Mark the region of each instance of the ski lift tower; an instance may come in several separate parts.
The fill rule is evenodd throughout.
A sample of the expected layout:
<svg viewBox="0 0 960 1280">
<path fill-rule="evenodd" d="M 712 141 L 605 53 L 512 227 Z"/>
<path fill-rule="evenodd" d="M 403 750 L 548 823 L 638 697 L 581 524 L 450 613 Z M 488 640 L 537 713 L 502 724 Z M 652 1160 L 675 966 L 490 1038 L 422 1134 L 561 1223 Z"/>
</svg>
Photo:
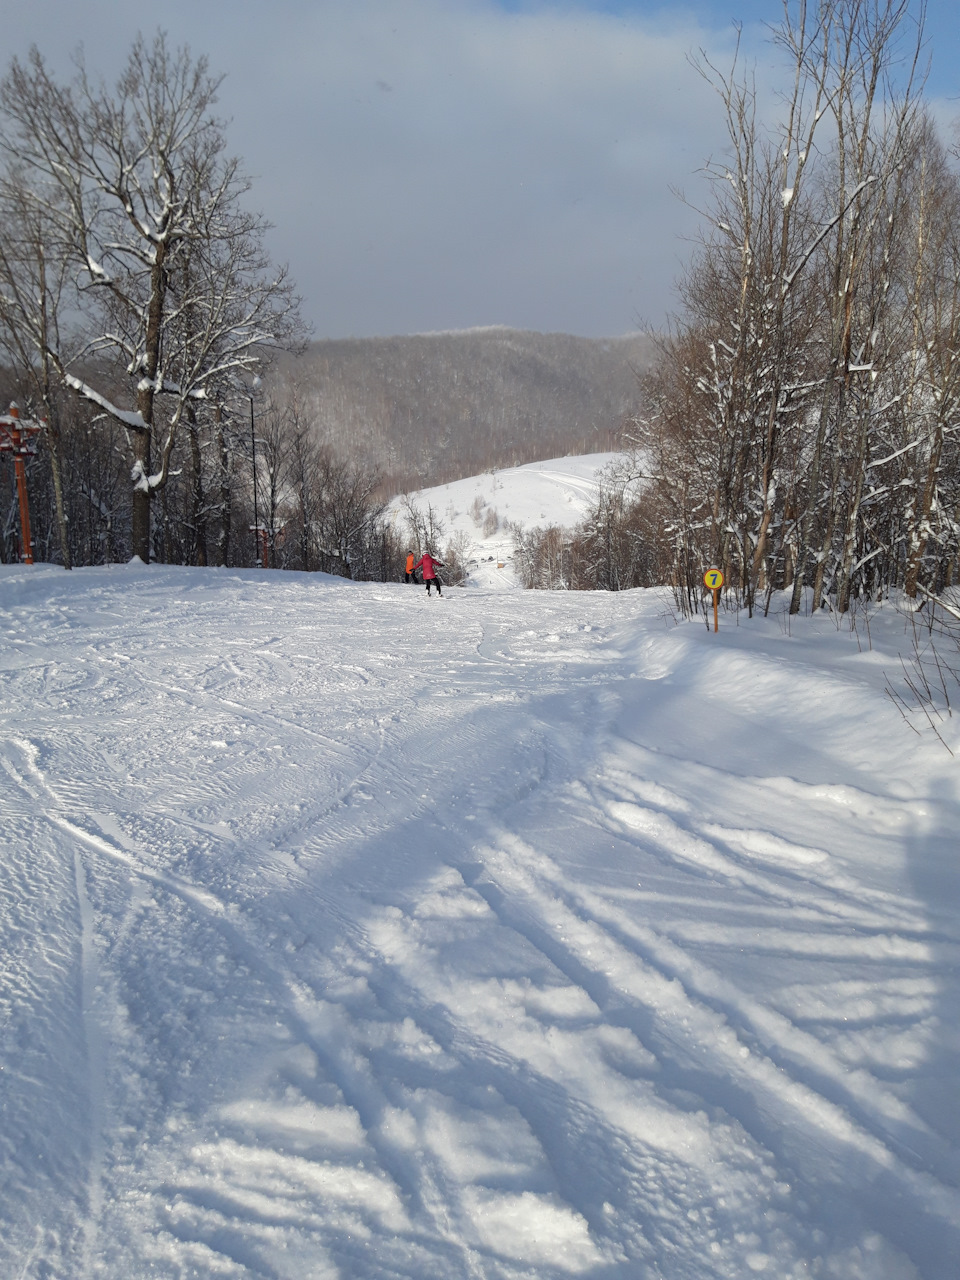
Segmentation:
<svg viewBox="0 0 960 1280">
<path fill-rule="evenodd" d="M 33 552 L 26 482 L 25 457 L 35 455 L 37 451 L 37 443 L 35 438 L 42 428 L 42 424 L 31 420 L 20 420 L 18 405 L 12 403 L 8 414 L 0 416 L 0 452 L 9 452 L 13 455 L 19 502 L 21 530 L 21 562 L 33 565 Z"/>
</svg>

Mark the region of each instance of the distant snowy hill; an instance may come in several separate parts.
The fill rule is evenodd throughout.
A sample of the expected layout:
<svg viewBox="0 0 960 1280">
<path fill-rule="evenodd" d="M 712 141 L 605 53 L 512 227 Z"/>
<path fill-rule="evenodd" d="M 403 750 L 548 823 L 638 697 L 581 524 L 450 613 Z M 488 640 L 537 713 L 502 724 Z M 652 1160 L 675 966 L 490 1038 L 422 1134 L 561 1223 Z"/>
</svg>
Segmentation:
<svg viewBox="0 0 960 1280">
<path fill-rule="evenodd" d="M 432 505 L 443 524 L 445 542 L 460 534 L 467 540 L 469 574 L 466 587 L 513 588 L 517 586 L 512 566 L 513 538 L 507 525 L 520 523 L 524 528 L 552 525 L 571 527 L 583 519 L 596 495 L 599 475 L 618 455 L 609 452 L 545 460 L 467 478 L 408 495 L 422 509 Z M 404 528 L 402 501 L 396 498 L 390 507 L 398 527 Z"/>
<path fill-rule="evenodd" d="M 539 333 L 494 326 L 463 331 L 376 338 L 330 340 L 312 343 L 300 357 L 283 357 L 266 380 L 268 387 L 295 386 L 299 409 L 315 425 L 318 437 L 345 456 L 379 466 L 391 491 L 399 492 L 499 467 L 509 467 L 542 458 L 618 447 L 623 421 L 638 410 L 641 393 L 637 375 L 651 367 L 655 348 L 650 336 L 641 332 L 600 340 L 559 333 Z"/>
<path fill-rule="evenodd" d="M 133 566 L 65 571 L 0 565 L 0 1275 L 6 1280 L 811 1280 L 955 1280 L 960 1249 L 960 722 L 943 713 L 940 742 L 906 688 L 915 632 L 893 602 L 853 619 L 722 616 L 720 634 L 675 618 L 668 593 L 454 591 L 439 601 L 414 588 L 293 573 Z M 541 479 L 576 506 L 577 478 Z M 514 511 L 508 482 L 486 497 Z M 887 693 L 907 695 L 906 723 Z"/>
</svg>

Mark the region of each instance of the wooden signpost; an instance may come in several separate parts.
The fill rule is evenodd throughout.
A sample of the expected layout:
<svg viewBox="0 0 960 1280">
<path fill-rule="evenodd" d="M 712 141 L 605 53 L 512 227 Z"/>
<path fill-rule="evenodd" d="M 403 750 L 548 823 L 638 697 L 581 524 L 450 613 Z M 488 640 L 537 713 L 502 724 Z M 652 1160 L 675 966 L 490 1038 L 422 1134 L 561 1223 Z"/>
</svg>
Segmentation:
<svg viewBox="0 0 960 1280">
<path fill-rule="evenodd" d="M 718 632 L 718 609 L 720 592 L 724 582 L 724 576 L 720 568 L 712 567 L 704 571 L 703 582 L 706 588 L 712 592 L 713 598 L 714 632 Z"/>
</svg>

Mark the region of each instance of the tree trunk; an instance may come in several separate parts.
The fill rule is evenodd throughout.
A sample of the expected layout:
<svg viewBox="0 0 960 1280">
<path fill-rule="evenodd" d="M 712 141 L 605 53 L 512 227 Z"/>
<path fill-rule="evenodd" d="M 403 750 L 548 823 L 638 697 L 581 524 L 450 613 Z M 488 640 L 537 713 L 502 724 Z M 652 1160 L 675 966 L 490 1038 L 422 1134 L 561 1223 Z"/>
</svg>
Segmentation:
<svg viewBox="0 0 960 1280">
<path fill-rule="evenodd" d="M 187 407 L 192 471 L 191 482 L 193 545 L 192 562 L 199 567 L 206 567 L 208 562 L 207 555 L 207 532 L 202 470 L 202 459 L 198 429 L 192 404 Z"/>
<path fill-rule="evenodd" d="M 813 457 L 811 461 L 809 487 L 805 509 L 800 519 L 794 582 L 789 612 L 792 616 L 799 613 L 804 583 L 812 549 L 811 545 L 815 523 L 821 470 L 824 460 L 830 404 L 836 383 L 838 360 L 834 360 L 825 382 L 820 404 L 818 426 Z M 823 569 L 821 560 L 816 569 L 813 610 L 819 606 L 819 590 L 822 585 Z M 841 382 L 839 403 L 836 412 L 836 422 L 841 422 L 844 399 L 844 387 Z"/>
<path fill-rule="evenodd" d="M 909 535 L 909 553 L 904 586 L 905 594 L 910 598 L 916 598 L 922 564 L 928 540 L 928 523 L 934 495 L 943 442 L 943 422 L 938 420 L 933 444 L 928 461 L 927 472 L 923 493 L 920 500 L 919 511 L 914 504 L 914 514 Z"/>
<path fill-rule="evenodd" d="M 849 607 L 853 566 L 857 542 L 857 533 L 865 476 L 868 442 L 868 414 L 863 410 L 858 435 L 858 446 L 853 479 L 853 492 L 848 511 L 843 545 L 841 569 L 837 592 L 837 604 L 838 612 L 845 613 Z"/>
<path fill-rule="evenodd" d="M 218 402 L 214 414 L 219 472 L 220 514 L 220 529 L 217 541 L 216 563 L 220 568 L 228 565 L 231 534 L 232 511 L 230 477 L 230 457 L 222 417 L 222 407 Z"/>
<path fill-rule="evenodd" d="M 168 500 L 168 492 L 165 486 L 161 491 L 162 521 L 163 559 L 164 564 L 174 564 L 177 559 L 174 548 L 172 520 L 170 516 Z"/>
<path fill-rule="evenodd" d="M 151 468 L 151 434 L 149 430 L 135 430 L 133 434 L 133 440 L 136 475 L 132 495 L 131 528 L 131 544 L 132 554 L 140 558 L 145 564 L 149 563 L 151 555 L 151 493 L 149 487 L 149 479 Z"/>
<path fill-rule="evenodd" d="M 52 403 L 48 402 L 46 406 L 47 416 L 47 438 L 50 452 L 51 468 L 54 489 L 56 513 L 63 566 L 68 571 L 72 569 L 72 564 L 63 494 L 61 455 L 60 451 L 61 439 L 58 415 Z"/>
<path fill-rule="evenodd" d="M 827 565 L 836 527 L 839 503 L 839 491 L 843 457 L 842 440 L 838 437 L 835 448 L 826 523 L 814 576 L 811 609 L 815 613 L 822 605 L 823 588 Z"/>
<path fill-rule="evenodd" d="M 160 364 L 160 350 L 167 281 L 165 262 L 166 242 L 161 240 L 155 247 L 155 255 L 151 270 L 150 291 L 144 347 L 143 376 L 138 386 L 137 407 L 144 426 L 134 432 L 135 452 L 135 471 L 132 507 L 132 534 L 133 554 L 149 564 L 151 554 L 150 533 L 152 491 L 150 487 L 151 463 L 151 442 L 156 391 L 156 379 Z"/>
</svg>

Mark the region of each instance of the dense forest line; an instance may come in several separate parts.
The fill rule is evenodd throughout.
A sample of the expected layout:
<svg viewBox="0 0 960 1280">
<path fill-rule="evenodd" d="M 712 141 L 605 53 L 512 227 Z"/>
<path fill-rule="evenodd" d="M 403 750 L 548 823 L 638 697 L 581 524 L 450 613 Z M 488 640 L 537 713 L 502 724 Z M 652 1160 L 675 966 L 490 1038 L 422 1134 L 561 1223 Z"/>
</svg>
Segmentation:
<svg viewBox="0 0 960 1280">
<path fill-rule="evenodd" d="M 737 66 L 721 74 L 704 63 L 727 119 L 730 151 L 712 170 L 712 193 L 701 246 L 682 285 L 680 322 L 662 342 L 657 371 L 646 383 L 646 410 L 638 417 L 636 470 L 648 474 L 678 586 L 690 603 L 699 597 L 703 567 L 715 563 L 746 608 L 768 607 L 774 591 L 788 590 L 790 612 L 826 604 L 844 613 L 854 600 L 941 590 L 956 581 L 960 548 L 960 180 L 957 146 L 944 139 L 923 93 L 927 57 L 922 10 L 903 0 L 825 0 L 820 5 L 789 7 L 773 39 L 785 63 L 779 116 L 763 122 L 752 74 Z"/>
<path fill-rule="evenodd" d="M 606 340 L 493 329 L 448 334 L 317 343 L 270 361 L 258 386 L 226 396 L 213 407 L 202 402 L 181 424 L 171 448 L 168 475 L 153 503 L 150 556 L 157 561 L 194 564 L 250 564 L 263 555 L 253 532 L 255 513 L 269 562 L 279 567 L 316 568 L 374 576 L 399 572 L 388 534 L 379 524 L 386 501 L 396 494 L 491 469 L 567 454 L 615 448 L 637 402 L 638 374 L 648 367 L 652 343 L 642 335 Z M 129 558 L 132 551 L 129 494 L 129 444 L 123 422 L 112 422 L 66 387 L 52 394 L 59 439 L 61 501 L 71 564 L 96 564 Z M 27 463 L 36 558 L 62 561 L 50 441 L 43 438 Z M 0 559 L 11 562 L 19 556 L 19 519 L 13 467 L 0 453 Z M 0 372 L 0 395 L 37 410 L 29 382 L 10 368 Z M 99 370 L 100 386 L 113 386 L 106 370 Z"/>
<path fill-rule="evenodd" d="M 895 591 L 922 600 L 960 582 L 960 144 L 936 121 L 924 96 L 924 15 L 905 0 L 823 0 L 817 5 L 788 5 L 772 39 L 784 65 L 778 118 L 764 119 L 754 73 L 736 64 L 727 72 L 700 61 L 726 118 L 729 149 L 708 168 L 712 191 L 704 212 L 702 241 L 681 284 L 677 321 L 661 336 L 621 465 L 609 478 L 594 512 L 578 531 L 528 531 L 522 552 L 530 585 L 623 587 L 671 581 L 683 609 L 698 610 L 705 599 L 701 575 L 712 564 L 723 571 L 731 604 L 767 609 L 776 592 L 787 591 L 789 611 L 828 606 L 843 614 L 857 599 L 878 600 Z"/>
<path fill-rule="evenodd" d="M 351 456 L 379 470 L 385 490 L 399 493 L 549 457 L 617 449 L 624 422 L 635 414 L 638 403 L 638 376 L 650 368 L 654 345 L 645 333 L 599 340 L 558 333 L 547 334 L 493 327 L 461 332 L 315 342 L 299 355 L 282 359 L 267 383 L 288 399 L 292 394 L 321 441 L 342 456 Z"/>
</svg>

